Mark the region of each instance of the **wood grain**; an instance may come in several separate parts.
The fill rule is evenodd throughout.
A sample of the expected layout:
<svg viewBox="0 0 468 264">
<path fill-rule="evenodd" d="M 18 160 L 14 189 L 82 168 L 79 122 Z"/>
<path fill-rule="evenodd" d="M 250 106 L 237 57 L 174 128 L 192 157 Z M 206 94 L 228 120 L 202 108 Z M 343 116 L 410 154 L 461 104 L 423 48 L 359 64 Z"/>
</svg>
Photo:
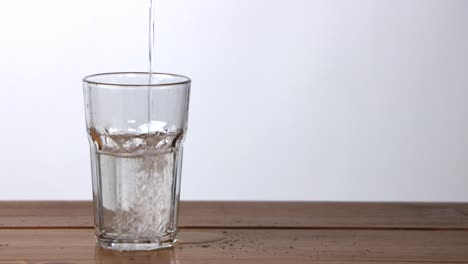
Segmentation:
<svg viewBox="0 0 468 264">
<path fill-rule="evenodd" d="M 233 227 L 296 228 L 419 228 L 468 228 L 468 204 L 456 203 L 371 203 L 323 202 L 191 202 L 183 204 L 181 211 L 181 226 L 192 227 Z"/>
<path fill-rule="evenodd" d="M 2 229 L 0 233 L 0 261 L 36 261 L 34 263 L 106 263 L 208 263 L 311 263 L 317 261 L 321 263 L 338 263 L 344 261 L 352 261 L 347 263 L 380 262 L 413 262 L 458 263 L 468 263 L 468 232 L 462 231 L 383 230 L 283 230 L 221 229 L 183 230 L 182 232 L 212 232 L 222 234 L 226 238 L 217 242 L 196 244 L 178 244 L 175 249 L 149 252 L 132 252 L 122 253 L 102 250 L 95 247 L 92 229 L 87 229 Z"/>
<path fill-rule="evenodd" d="M 211 262 L 192 260 L 188 261 L 184 260 L 171 260 L 161 261 L 160 258 L 148 256 L 133 257 L 129 257 L 123 254 L 120 256 L 116 256 L 110 259 L 108 258 L 104 259 L 88 260 L 58 261 L 43 261 L 39 260 L 21 261 L 0 261 L 0 264 L 92 264 L 101 263 L 132 264 L 146 263 L 155 264 L 177 264 L 181 263 L 200 264 L 210 264 Z M 447 264 L 459 264 L 465 262 L 419 262 L 393 261 L 389 262 L 385 261 L 338 261 L 318 260 L 310 261 L 294 261 L 288 263 L 311 264 L 369 264 L 373 263 L 384 264 L 413 264 L 417 263 L 426 264 L 438 264 L 442 263 Z M 254 262 L 251 260 L 239 262 L 239 260 L 233 259 L 227 259 L 222 261 L 223 263 L 232 264 L 246 263 L 265 264 L 273 263 L 274 264 L 279 263 L 286 264 L 283 262 L 275 260 L 273 262 L 258 260 Z"/>
<path fill-rule="evenodd" d="M 92 202 L 88 201 L 75 201 L 71 202 L 57 201 L 0 201 L 0 228 L 31 227 L 29 228 L 42 227 L 93 227 L 93 219 Z"/>
<path fill-rule="evenodd" d="M 426 229 L 468 229 L 468 204 L 462 203 L 353 203 L 331 202 L 181 202 L 180 217 L 179 225 L 184 228 L 219 227 L 242 228 L 246 227 L 259 228 L 367 228 Z M 91 202 L 0 202 L 0 228 L 24 228 L 47 227 L 80 228 L 93 227 Z"/>
</svg>

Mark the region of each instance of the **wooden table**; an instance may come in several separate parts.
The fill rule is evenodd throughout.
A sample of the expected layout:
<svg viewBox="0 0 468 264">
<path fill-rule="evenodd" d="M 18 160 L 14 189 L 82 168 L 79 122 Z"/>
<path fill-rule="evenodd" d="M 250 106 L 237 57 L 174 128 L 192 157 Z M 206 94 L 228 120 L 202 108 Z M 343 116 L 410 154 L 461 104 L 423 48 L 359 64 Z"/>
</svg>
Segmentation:
<svg viewBox="0 0 468 264">
<path fill-rule="evenodd" d="M 181 242 L 173 249 L 148 252 L 115 252 L 96 248 L 93 235 L 91 202 L 0 202 L 0 264 L 11 263 L 81 263 L 169 263 L 173 264 L 196 263 L 266 263 L 270 264 L 283 263 L 381 263 L 468 263 L 468 204 L 456 203 L 352 203 L 280 202 L 182 202 L 180 212 Z"/>
</svg>

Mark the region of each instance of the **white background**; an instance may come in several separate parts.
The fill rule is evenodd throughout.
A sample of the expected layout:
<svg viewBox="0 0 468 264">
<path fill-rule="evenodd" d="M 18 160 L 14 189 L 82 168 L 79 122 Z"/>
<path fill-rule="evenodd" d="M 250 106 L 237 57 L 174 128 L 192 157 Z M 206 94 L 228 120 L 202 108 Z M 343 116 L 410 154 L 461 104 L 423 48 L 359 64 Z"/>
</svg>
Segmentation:
<svg viewBox="0 0 468 264">
<path fill-rule="evenodd" d="M 158 71 L 185 74 L 193 79 L 190 119 L 183 171 L 182 199 L 205 200 L 381 200 L 446 201 L 468 201 L 468 1 L 364 0 L 288 0 L 156 0 L 158 9 L 157 56 Z M 81 78 L 88 74 L 113 71 L 145 71 L 147 67 L 147 0 L 86 0 L 74 1 L 52 0 L 23 0 L 0 2 L 0 164 L 0 199 L 92 199 L 87 137 L 85 131 Z"/>
</svg>

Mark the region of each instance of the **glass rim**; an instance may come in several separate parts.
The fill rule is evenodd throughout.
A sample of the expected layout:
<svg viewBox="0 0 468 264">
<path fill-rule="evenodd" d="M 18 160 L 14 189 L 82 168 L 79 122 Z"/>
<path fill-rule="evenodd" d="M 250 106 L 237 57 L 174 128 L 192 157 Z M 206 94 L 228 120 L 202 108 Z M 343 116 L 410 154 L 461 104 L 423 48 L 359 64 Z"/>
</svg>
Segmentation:
<svg viewBox="0 0 468 264">
<path fill-rule="evenodd" d="M 144 84 L 122 84 L 109 82 L 95 81 L 89 80 L 94 77 L 110 75 L 123 75 L 130 74 L 149 75 L 149 72 L 109 72 L 105 73 L 99 73 L 86 76 L 82 79 L 83 84 L 101 85 L 105 86 L 128 87 L 160 87 L 180 85 L 187 84 L 191 84 L 191 79 L 188 77 L 182 75 L 176 74 L 156 72 L 152 72 L 152 74 L 157 75 L 164 75 L 184 79 L 181 81 L 170 81 L 166 83 Z"/>
</svg>

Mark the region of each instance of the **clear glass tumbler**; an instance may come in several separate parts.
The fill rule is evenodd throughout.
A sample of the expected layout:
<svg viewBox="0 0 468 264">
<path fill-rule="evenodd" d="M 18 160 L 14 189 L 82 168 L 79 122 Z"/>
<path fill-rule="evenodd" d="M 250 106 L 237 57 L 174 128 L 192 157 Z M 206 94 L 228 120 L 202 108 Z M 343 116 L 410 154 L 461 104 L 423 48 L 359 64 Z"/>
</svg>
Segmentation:
<svg viewBox="0 0 468 264">
<path fill-rule="evenodd" d="M 184 137 L 187 130 L 187 126 L 190 86 L 190 79 L 179 75 L 155 73 L 107 73 L 92 75 L 84 78 L 83 82 L 87 129 L 90 141 L 95 226 L 97 243 L 104 248 L 118 250 L 148 250 L 169 247 L 175 243 L 177 236 L 177 224 Z"/>
</svg>

